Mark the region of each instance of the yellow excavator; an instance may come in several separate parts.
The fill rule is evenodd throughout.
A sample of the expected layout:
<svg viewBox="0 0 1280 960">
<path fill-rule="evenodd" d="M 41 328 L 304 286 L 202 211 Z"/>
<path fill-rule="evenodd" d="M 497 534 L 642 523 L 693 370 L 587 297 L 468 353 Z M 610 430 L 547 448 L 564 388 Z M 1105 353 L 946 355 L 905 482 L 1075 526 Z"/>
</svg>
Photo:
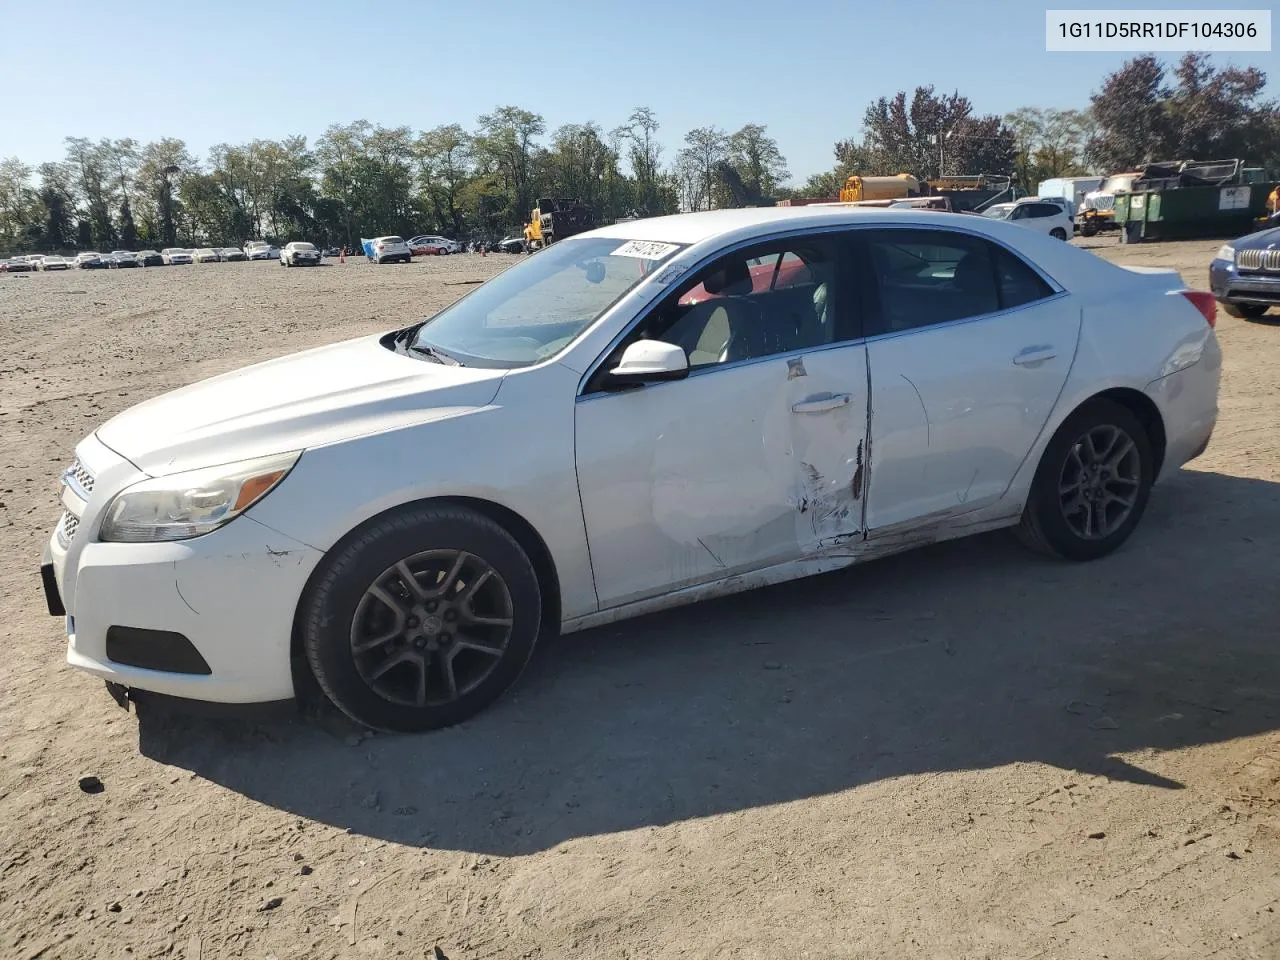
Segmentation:
<svg viewBox="0 0 1280 960">
<path fill-rule="evenodd" d="M 530 253 L 563 238 L 592 229 L 594 225 L 594 214 L 592 208 L 576 199 L 539 198 L 537 206 L 531 212 L 530 220 L 524 227 L 525 252 Z"/>
</svg>

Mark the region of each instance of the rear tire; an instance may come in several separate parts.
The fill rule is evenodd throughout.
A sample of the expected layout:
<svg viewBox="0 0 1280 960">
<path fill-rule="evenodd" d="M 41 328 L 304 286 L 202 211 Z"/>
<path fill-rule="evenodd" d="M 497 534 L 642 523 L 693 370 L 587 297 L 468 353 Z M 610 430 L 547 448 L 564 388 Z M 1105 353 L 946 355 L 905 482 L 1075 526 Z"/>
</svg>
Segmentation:
<svg viewBox="0 0 1280 960">
<path fill-rule="evenodd" d="M 1046 447 L 1034 477 L 1026 506 L 1015 534 L 1024 545 L 1036 552 L 1072 561 L 1089 561 L 1115 552 L 1130 536 L 1144 514 L 1154 477 L 1154 457 L 1147 432 L 1136 416 L 1125 407 L 1106 398 L 1093 398 L 1066 418 Z"/>
<path fill-rule="evenodd" d="M 1265 315 L 1268 309 L 1268 305 L 1262 304 L 1221 302 L 1224 311 L 1230 316 L 1240 319 L 1258 319 Z"/>
<path fill-rule="evenodd" d="M 1065 241 L 1067 238 L 1066 232 L 1060 228 L 1055 228 L 1050 232 L 1050 236 L 1056 239 Z"/>
<path fill-rule="evenodd" d="M 454 505 L 404 507 L 370 523 L 335 546 L 317 572 L 299 607 L 298 624 L 308 663 L 326 697 L 352 719 L 371 728 L 396 732 L 417 732 L 451 726 L 474 716 L 500 698 L 522 674 L 538 639 L 542 610 L 539 582 L 526 553 L 504 528 L 485 515 Z"/>
</svg>

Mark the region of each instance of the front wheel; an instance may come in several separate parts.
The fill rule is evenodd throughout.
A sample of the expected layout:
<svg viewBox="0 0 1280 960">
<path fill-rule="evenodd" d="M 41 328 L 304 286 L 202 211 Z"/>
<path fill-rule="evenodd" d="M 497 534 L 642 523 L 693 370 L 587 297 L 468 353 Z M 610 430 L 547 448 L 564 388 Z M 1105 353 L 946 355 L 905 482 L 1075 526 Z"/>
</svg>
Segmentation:
<svg viewBox="0 0 1280 960">
<path fill-rule="evenodd" d="M 426 505 L 396 510 L 350 535 L 330 553 L 300 604 L 298 622 L 308 662 L 325 695 L 350 718 L 371 728 L 397 732 L 417 732 L 454 725 L 477 714 L 498 699 L 518 679 L 534 650 L 542 614 L 540 588 L 531 562 L 516 540 L 498 522 L 462 507 Z"/>
<path fill-rule="evenodd" d="M 1017 532 L 1020 541 L 1035 551 L 1074 561 L 1095 560 L 1118 549 L 1132 534 L 1146 508 L 1154 476 L 1154 458 L 1148 434 L 1139 419 L 1127 408 L 1103 397 L 1088 401 L 1066 419 L 1048 444 L 1039 464 Z"/>
</svg>

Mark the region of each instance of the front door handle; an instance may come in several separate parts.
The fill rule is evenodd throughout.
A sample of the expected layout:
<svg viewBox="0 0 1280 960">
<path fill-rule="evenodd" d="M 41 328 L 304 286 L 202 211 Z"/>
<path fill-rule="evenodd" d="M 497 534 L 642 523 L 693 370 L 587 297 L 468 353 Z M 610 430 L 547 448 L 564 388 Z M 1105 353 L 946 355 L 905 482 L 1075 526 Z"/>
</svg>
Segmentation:
<svg viewBox="0 0 1280 960">
<path fill-rule="evenodd" d="M 1013 363 L 1022 366 L 1038 364 L 1054 358 L 1057 354 L 1056 348 L 1049 346 L 1035 346 L 1026 348 L 1013 357 Z"/>
<path fill-rule="evenodd" d="M 792 410 L 796 413 L 818 413 L 830 411 L 849 404 L 852 396 L 848 394 L 835 394 L 824 397 L 811 398 L 793 405 Z"/>
</svg>

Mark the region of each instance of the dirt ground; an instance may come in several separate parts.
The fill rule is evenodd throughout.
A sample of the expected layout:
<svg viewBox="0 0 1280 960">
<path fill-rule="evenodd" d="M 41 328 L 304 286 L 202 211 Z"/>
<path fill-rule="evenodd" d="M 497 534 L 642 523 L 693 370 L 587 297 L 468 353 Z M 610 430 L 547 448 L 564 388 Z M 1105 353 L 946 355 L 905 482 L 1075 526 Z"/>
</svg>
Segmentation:
<svg viewBox="0 0 1280 960">
<path fill-rule="evenodd" d="M 223 718 L 119 710 L 99 682 L 65 667 L 63 622 L 45 611 L 36 567 L 56 517 L 54 482 L 79 439 L 115 412 L 162 391 L 257 360 L 398 325 L 451 300 L 515 258 L 464 255 L 380 268 L 357 262 L 289 272 L 261 263 L 0 277 L 0 803 L 0 958 L 244 957 L 661 958 L 1268 958 L 1280 957 L 1280 676 L 1275 538 L 1280 531 L 1280 327 L 1219 317 L 1225 364 L 1219 426 L 1207 454 L 1157 489 L 1141 529 L 1121 553 L 1091 565 L 1065 565 L 1035 558 L 999 535 L 951 543 L 836 573 L 569 637 L 538 656 L 513 695 L 468 725 L 424 737 L 364 737 L 329 714 Z M 1088 243 L 1105 257 L 1177 267 L 1200 287 L 1217 241 L 1124 247 L 1107 238 Z M 83 775 L 101 778 L 100 794 L 78 788 Z"/>
</svg>

